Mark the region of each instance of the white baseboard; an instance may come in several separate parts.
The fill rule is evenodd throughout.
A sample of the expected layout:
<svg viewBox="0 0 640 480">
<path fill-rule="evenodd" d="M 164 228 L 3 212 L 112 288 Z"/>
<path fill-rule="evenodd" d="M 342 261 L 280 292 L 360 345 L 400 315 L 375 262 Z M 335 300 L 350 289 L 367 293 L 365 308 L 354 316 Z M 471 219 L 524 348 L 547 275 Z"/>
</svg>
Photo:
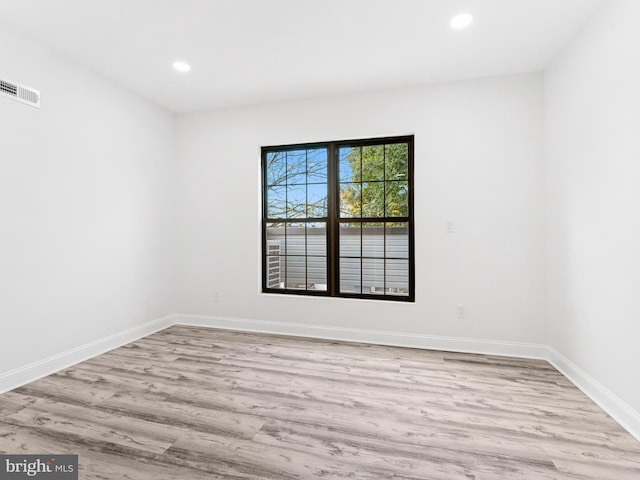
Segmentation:
<svg viewBox="0 0 640 480">
<path fill-rule="evenodd" d="M 552 347 L 548 347 L 549 362 L 627 431 L 638 440 L 640 441 L 640 412 L 637 411 L 605 387 L 590 375 L 585 372 L 563 355 Z"/>
<path fill-rule="evenodd" d="M 174 316 L 174 324 L 209 327 L 214 328 L 276 334 L 332 340 L 348 341 L 393 346 L 494 355 L 541 359 L 548 359 L 547 346 L 535 344 L 437 336 L 409 333 L 357 329 L 306 324 L 226 317 L 183 314 L 178 314 Z"/>
<path fill-rule="evenodd" d="M 16 388 L 86 360 L 170 326 L 174 323 L 173 315 L 170 315 L 91 342 L 18 368 L 0 374 L 0 394 Z"/>
</svg>

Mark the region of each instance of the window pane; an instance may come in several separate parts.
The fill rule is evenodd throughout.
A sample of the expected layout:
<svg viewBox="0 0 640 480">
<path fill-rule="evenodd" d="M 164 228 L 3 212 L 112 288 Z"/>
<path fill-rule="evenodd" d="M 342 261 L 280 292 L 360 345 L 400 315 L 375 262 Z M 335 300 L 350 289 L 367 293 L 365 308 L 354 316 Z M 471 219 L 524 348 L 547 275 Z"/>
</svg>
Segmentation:
<svg viewBox="0 0 640 480">
<path fill-rule="evenodd" d="M 385 176 L 386 180 L 408 180 L 408 146 L 405 142 L 401 144 L 391 144 L 385 146 L 385 170 L 386 168 Z"/>
<path fill-rule="evenodd" d="M 298 184 L 306 184 L 306 174 L 307 170 L 306 165 L 306 150 L 297 150 L 295 151 L 290 151 L 286 152 L 287 172 L 287 185 Z"/>
<path fill-rule="evenodd" d="M 361 286 L 360 284 L 361 272 L 361 262 L 360 258 L 340 258 L 340 276 L 339 280 L 340 284 L 340 293 L 346 293 L 359 294 Z"/>
<path fill-rule="evenodd" d="M 323 218 L 327 216 L 327 184 L 309 184 L 307 187 L 307 209 L 306 216 L 309 218 Z"/>
<path fill-rule="evenodd" d="M 286 218 L 304 218 L 306 215 L 306 186 L 304 185 L 286 186 L 287 199 Z"/>
<path fill-rule="evenodd" d="M 384 180 L 384 155 L 385 153 L 384 146 L 380 145 L 374 146 L 366 146 L 362 148 L 362 182 L 367 181 Z"/>
<path fill-rule="evenodd" d="M 306 289 L 306 277 L 305 273 L 306 269 L 306 257 L 302 256 L 286 256 L 286 288 L 291 289 Z"/>
<path fill-rule="evenodd" d="M 360 217 L 361 211 L 361 185 L 354 183 L 340 184 L 340 216 L 343 218 Z"/>
<path fill-rule="evenodd" d="M 361 194 L 362 198 L 362 217 L 384 217 L 384 195 L 384 182 L 369 182 L 362 184 L 362 190 Z"/>
<path fill-rule="evenodd" d="M 286 218 L 286 187 L 272 186 L 267 188 L 267 203 L 268 201 L 267 214 L 268 218 Z"/>
<path fill-rule="evenodd" d="M 392 182 L 385 182 L 386 192 L 386 217 L 404 217 L 408 216 L 408 182 L 404 181 L 394 181 Z"/>
<path fill-rule="evenodd" d="M 386 223 L 386 247 L 385 256 L 388 257 L 402 258 L 409 259 L 409 234 L 408 223 Z"/>
<path fill-rule="evenodd" d="M 339 149 L 338 155 L 339 163 L 339 182 L 361 182 L 361 147 L 344 147 Z"/>
<path fill-rule="evenodd" d="M 326 257 L 307 257 L 307 288 L 310 290 L 316 290 L 327 291 L 327 273 L 326 269 L 327 261 Z"/>
<path fill-rule="evenodd" d="M 384 294 L 385 274 L 385 260 L 381 258 L 371 259 L 364 258 L 362 261 L 362 294 L 373 294 L 382 295 Z"/>
<path fill-rule="evenodd" d="M 315 149 L 307 150 L 307 183 L 324 183 L 326 187 L 327 177 L 327 148 L 322 148 L 320 149 Z"/>
<path fill-rule="evenodd" d="M 326 229 L 326 224 L 322 223 L 309 223 L 306 225 L 307 247 L 307 255 L 312 256 L 327 256 Z"/>
<path fill-rule="evenodd" d="M 340 228 L 339 247 L 340 251 L 339 255 L 342 257 L 361 257 L 361 227 L 359 223 L 341 223 Z"/>
<path fill-rule="evenodd" d="M 266 154 L 266 169 L 267 185 L 284 185 L 286 182 L 286 157 L 284 152 L 270 152 Z"/>
<path fill-rule="evenodd" d="M 306 249 L 305 225 L 297 224 L 292 224 L 290 223 L 286 225 L 286 255 L 305 255 Z"/>
<path fill-rule="evenodd" d="M 362 257 L 384 257 L 384 224 L 380 223 L 363 223 L 362 234 Z"/>
<path fill-rule="evenodd" d="M 409 296 L 409 264 L 408 260 L 386 259 L 386 279 L 387 295 Z"/>
</svg>

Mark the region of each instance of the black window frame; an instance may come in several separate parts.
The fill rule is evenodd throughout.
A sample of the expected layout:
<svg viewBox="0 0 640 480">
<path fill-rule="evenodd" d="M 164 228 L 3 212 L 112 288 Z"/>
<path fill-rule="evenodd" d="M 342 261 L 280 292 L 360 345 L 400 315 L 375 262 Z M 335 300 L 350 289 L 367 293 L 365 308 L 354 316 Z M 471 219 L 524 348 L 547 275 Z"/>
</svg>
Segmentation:
<svg viewBox="0 0 640 480">
<path fill-rule="evenodd" d="M 266 146 L 261 147 L 262 203 L 262 293 L 347 298 L 407 302 L 415 302 L 415 261 L 414 182 L 414 135 L 405 135 L 362 139 Z M 275 219 L 268 218 L 268 206 L 267 153 L 293 150 L 327 148 L 327 193 L 326 245 L 327 249 L 327 290 L 308 290 L 280 288 L 269 288 L 267 277 L 267 224 L 272 223 L 290 223 L 313 222 L 319 220 L 313 218 Z M 408 151 L 408 213 L 406 217 L 359 217 L 353 218 L 339 217 L 339 190 L 340 182 L 338 170 L 338 153 L 340 148 L 385 145 L 407 143 Z M 408 275 L 409 295 L 346 293 L 339 291 L 340 265 L 339 247 L 340 223 L 387 223 L 387 221 L 408 223 Z M 323 217 L 319 222 L 325 222 Z"/>
</svg>

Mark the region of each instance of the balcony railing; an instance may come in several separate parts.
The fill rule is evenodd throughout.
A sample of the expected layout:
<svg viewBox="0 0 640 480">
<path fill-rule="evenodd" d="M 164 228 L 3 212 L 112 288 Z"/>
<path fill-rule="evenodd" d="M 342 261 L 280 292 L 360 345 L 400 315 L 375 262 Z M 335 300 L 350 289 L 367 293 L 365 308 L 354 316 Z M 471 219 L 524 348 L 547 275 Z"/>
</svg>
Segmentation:
<svg viewBox="0 0 640 480">
<path fill-rule="evenodd" d="M 340 292 L 407 295 L 408 291 L 409 268 L 408 263 L 408 232 L 406 228 L 395 228 L 372 227 L 362 229 L 362 239 L 359 228 L 342 228 L 340 234 Z M 267 228 L 267 283 L 269 288 L 306 289 L 326 290 L 327 281 L 326 270 L 326 229 L 322 228 L 286 227 Z"/>
</svg>

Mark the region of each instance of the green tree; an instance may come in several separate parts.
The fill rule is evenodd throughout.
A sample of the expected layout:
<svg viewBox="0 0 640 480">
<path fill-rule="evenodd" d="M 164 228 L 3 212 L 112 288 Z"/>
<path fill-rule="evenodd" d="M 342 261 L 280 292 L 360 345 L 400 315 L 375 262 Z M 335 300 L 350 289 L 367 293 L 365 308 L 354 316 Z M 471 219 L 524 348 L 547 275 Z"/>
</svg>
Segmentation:
<svg viewBox="0 0 640 480">
<path fill-rule="evenodd" d="M 340 195 L 341 199 L 341 212 L 343 216 L 352 217 L 400 217 L 408 215 L 408 153 L 407 144 L 395 144 L 370 146 L 349 148 L 346 155 L 342 154 L 340 164 L 342 181 L 348 181 L 352 183 L 342 184 Z M 351 177 L 347 178 L 344 174 L 347 170 L 351 170 Z"/>
</svg>

